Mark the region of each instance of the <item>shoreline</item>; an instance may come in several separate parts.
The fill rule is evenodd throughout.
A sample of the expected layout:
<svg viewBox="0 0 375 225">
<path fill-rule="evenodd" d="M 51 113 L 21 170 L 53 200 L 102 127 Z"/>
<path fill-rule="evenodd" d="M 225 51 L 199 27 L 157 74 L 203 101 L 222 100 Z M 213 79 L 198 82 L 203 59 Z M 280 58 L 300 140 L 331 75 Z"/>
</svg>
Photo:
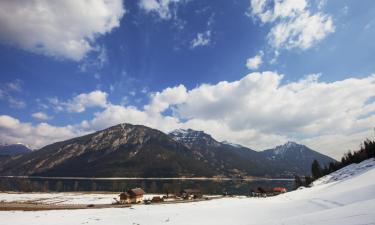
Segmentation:
<svg viewBox="0 0 375 225">
<path fill-rule="evenodd" d="M 211 181 L 255 181 L 260 180 L 281 181 L 292 181 L 295 179 L 289 178 L 264 178 L 260 177 L 242 178 L 236 178 L 222 177 L 218 178 L 214 177 L 55 177 L 35 176 L 0 176 L 0 178 L 7 178 L 26 179 L 30 179 L 63 180 L 179 180 L 206 181 L 204 180 Z"/>
</svg>

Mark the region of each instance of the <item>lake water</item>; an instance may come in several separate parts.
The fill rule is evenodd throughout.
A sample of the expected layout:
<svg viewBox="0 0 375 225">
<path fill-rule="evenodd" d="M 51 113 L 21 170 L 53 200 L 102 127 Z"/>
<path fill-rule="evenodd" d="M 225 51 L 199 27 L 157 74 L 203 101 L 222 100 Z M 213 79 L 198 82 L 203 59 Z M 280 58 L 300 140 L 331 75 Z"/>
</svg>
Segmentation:
<svg viewBox="0 0 375 225">
<path fill-rule="evenodd" d="M 36 177 L 32 178 L 28 177 L 0 177 L 0 191 L 16 191 L 29 192 L 34 191 L 39 192 L 56 191 L 61 192 L 82 191 L 93 191 L 116 192 L 124 191 L 130 188 L 141 187 L 148 193 L 178 193 L 183 189 L 190 188 L 199 189 L 205 194 L 222 194 L 226 192 L 237 195 L 249 195 L 250 191 L 259 187 L 266 189 L 277 187 L 284 187 L 292 191 L 295 181 L 286 179 L 256 179 L 252 180 L 230 179 L 223 180 L 187 178 L 188 179 L 164 178 L 79 178 L 54 178 Z"/>
</svg>

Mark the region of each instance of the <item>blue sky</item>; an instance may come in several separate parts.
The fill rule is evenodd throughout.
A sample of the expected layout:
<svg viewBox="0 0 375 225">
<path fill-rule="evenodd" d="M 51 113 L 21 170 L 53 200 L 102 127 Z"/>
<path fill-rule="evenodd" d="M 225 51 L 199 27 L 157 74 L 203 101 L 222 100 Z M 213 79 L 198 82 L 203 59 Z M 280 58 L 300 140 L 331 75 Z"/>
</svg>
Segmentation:
<svg viewBox="0 0 375 225">
<path fill-rule="evenodd" d="M 220 0 L 216 1 L 176 0 L 103 1 L 99 0 L 89 3 L 66 1 L 58 3 L 31 1 L 4 1 L 0 3 L 0 140 L 5 143 L 22 142 L 37 148 L 49 143 L 90 132 L 123 122 L 147 125 L 167 132 L 177 128 L 189 128 L 204 130 L 220 140 L 227 140 L 260 150 L 291 140 L 298 141 L 336 158 L 349 149 L 357 148 L 362 139 L 371 136 L 375 120 L 375 86 L 374 75 L 375 3 L 370 0 L 363 0 L 359 5 L 356 1 L 254 0 Z"/>
</svg>

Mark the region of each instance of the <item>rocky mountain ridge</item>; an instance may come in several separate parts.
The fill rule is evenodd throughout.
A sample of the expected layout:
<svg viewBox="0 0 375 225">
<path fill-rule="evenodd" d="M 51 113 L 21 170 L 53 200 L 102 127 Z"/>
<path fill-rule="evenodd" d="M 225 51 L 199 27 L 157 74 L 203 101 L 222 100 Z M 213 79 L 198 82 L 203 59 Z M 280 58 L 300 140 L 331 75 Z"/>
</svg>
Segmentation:
<svg viewBox="0 0 375 225">
<path fill-rule="evenodd" d="M 55 176 L 86 176 L 91 177 L 106 176 L 110 177 L 119 176 L 142 177 L 179 177 L 183 176 L 197 177 L 202 176 L 211 177 L 215 176 L 238 177 L 250 176 L 269 177 L 290 177 L 294 174 L 308 174 L 312 160 L 316 159 L 325 163 L 333 160 L 302 145 L 291 143 L 261 152 L 255 151 L 246 147 L 226 142 L 219 142 L 204 132 L 190 129 L 184 130 L 180 129 L 167 134 L 155 129 L 140 125 L 120 124 L 94 133 L 49 145 L 35 151 L 9 159 L 5 162 L 0 162 L 0 175 L 32 175 Z M 300 153 L 296 154 L 299 148 Z"/>
</svg>

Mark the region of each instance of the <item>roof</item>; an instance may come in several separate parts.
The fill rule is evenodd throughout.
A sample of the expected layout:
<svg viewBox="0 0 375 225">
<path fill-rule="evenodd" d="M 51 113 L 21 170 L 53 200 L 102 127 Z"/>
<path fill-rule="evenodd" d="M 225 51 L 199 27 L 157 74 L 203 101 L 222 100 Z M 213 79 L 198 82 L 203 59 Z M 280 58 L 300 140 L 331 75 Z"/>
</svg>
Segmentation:
<svg viewBox="0 0 375 225">
<path fill-rule="evenodd" d="M 136 196 L 143 195 L 145 194 L 144 190 L 140 188 L 136 188 L 132 189 L 128 190 L 128 191 L 127 193 L 132 196 Z"/>
<path fill-rule="evenodd" d="M 273 191 L 276 192 L 285 192 L 288 190 L 286 188 L 280 187 L 277 187 L 273 188 Z"/>
<path fill-rule="evenodd" d="M 121 196 L 126 197 L 130 195 L 126 192 L 122 192 L 119 196 Z"/>
</svg>

